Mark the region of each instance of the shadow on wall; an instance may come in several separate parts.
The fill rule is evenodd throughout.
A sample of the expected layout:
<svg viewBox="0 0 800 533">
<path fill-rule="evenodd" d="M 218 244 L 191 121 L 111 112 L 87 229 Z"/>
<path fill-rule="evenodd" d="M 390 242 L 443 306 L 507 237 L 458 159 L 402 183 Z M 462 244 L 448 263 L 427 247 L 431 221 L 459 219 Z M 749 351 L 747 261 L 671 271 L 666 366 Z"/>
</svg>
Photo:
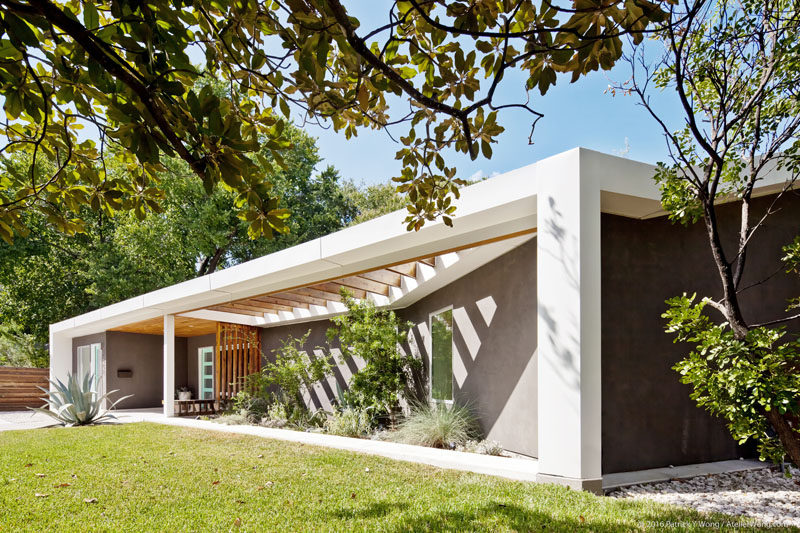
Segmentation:
<svg viewBox="0 0 800 533">
<path fill-rule="evenodd" d="M 268 328 L 262 329 L 262 357 L 267 361 L 275 361 L 274 351 L 281 347 L 281 342 L 289 337 L 300 338 L 309 331 L 311 332 L 306 343 L 303 348 L 312 359 L 324 356 L 325 352 L 330 351 L 338 363 L 340 351 L 336 342 L 329 345 L 326 334 L 332 323 L 328 320 L 319 321 Z M 346 390 L 348 382 L 354 373 L 364 366 L 363 361 L 356 359 L 349 359 L 334 367 L 333 375 L 321 383 L 317 384 L 303 396 L 308 408 L 316 410 L 332 411 L 333 405 L 337 398 L 337 389 Z M 273 392 L 278 392 L 276 388 Z"/>
<path fill-rule="evenodd" d="M 453 376 L 454 400 L 472 407 L 487 438 L 500 442 L 506 449 L 532 456 L 537 456 L 536 313 L 536 238 L 531 240 L 399 312 L 400 317 L 414 324 L 403 350 L 422 359 L 426 376 L 430 371 L 430 314 L 450 306 L 453 310 Z"/>
</svg>

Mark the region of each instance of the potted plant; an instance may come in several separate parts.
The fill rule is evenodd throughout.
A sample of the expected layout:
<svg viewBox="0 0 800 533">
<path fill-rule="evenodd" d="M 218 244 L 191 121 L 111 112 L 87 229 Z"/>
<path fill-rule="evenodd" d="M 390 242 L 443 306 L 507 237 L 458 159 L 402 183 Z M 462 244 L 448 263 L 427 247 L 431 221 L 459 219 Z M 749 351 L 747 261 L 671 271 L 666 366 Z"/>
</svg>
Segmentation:
<svg viewBox="0 0 800 533">
<path fill-rule="evenodd" d="M 182 386 L 177 390 L 178 400 L 183 401 L 192 400 L 192 394 L 191 389 L 187 386 Z"/>
</svg>

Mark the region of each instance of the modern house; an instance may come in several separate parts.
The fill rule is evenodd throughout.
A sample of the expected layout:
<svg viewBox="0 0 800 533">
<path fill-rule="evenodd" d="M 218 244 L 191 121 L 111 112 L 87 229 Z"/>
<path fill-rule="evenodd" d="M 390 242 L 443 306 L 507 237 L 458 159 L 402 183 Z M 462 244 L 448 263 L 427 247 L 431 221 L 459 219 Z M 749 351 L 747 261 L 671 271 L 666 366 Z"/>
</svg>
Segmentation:
<svg viewBox="0 0 800 533">
<path fill-rule="evenodd" d="M 664 300 L 683 292 L 716 295 L 718 282 L 702 228 L 672 225 L 661 208 L 652 166 L 583 149 L 575 149 L 462 189 L 453 228 L 431 222 L 415 233 L 405 231 L 400 211 L 267 256 L 50 325 L 51 377 L 63 378 L 70 372 L 91 370 L 98 375 L 96 388 L 135 395 L 121 407 L 163 407 L 165 415 L 174 416 L 176 387 L 187 385 L 200 397 L 216 401 L 230 396 L 235 379 L 256 370 L 285 337 L 311 331 L 306 350 L 323 345 L 330 318 L 344 309 L 337 291 L 343 286 L 414 323 L 405 351 L 421 357 L 430 376 L 431 400 L 467 402 L 476 410 L 485 433 L 511 451 L 538 459 L 539 479 L 597 491 L 605 474 L 737 458 L 750 452 L 737 446 L 721 422 L 696 407 L 671 367 L 688 351 L 663 332 Z M 800 226 L 800 198 L 787 194 L 765 228 L 745 276 L 755 281 L 779 268 L 780 247 L 793 239 Z M 781 311 L 782 298 L 800 293 L 798 278 L 779 275 L 747 291 L 745 313 L 753 318 Z M 344 365 L 333 379 L 312 391 L 308 401 L 324 409 L 357 367 Z M 776 171 L 760 187 L 754 209 L 762 211 L 785 179 Z M 720 211 L 732 239 L 738 226 L 737 209 Z"/>
</svg>

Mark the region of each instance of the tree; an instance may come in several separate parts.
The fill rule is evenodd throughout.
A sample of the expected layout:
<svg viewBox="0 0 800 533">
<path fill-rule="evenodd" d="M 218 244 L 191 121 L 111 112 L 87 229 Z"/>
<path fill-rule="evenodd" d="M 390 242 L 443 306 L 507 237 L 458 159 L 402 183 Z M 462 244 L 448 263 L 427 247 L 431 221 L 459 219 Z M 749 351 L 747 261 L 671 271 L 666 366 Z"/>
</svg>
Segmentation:
<svg viewBox="0 0 800 533">
<path fill-rule="evenodd" d="M 275 239 L 249 238 L 248 223 L 235 216 L 236 193 L 218 186 L 208 195 L 183 161 L 175 158 L 164 160 L 165 171 L 160 177 L 163 191 L 160 213 L 148 212 L 142 221 L 131 212 L 118 212 L 111 216 L 80 205 L 76 212 L 66 212 L 66 217 L 83 219 L 84 232 L 70 237 L 51 225 L 47 217 L 36 212 L 26 212 L 26 224 L 32 229 L 31 234 L 10 244 L 0 241 L 0 323 L 18 325 L 21 332 L 32 335 L 39 345 L 48 342 L 48 324 L 150 291 L 215 271 L 343 228 L 352 220 L 357 208 L 346 196 L 337 171 L 331 167 L 315 171 L 321 161 L 313 138 L 290 126 L 286 136 L 292 140 L 292 148 L 285 153 L 285 166 L 279 167 L 266 159 L 265 173 L 276 185 L 288 205 L 301 215 L 290 220 L 291 233 L 278 235 Z M 110 157 L 107 166 L 109 175 L 127 171 Z"/>
<path fill-rule="evenodd" d="M 405 200 L 391 183 L 368 185 L 363 184 L 358 185 L 351 181 L 344 183 L 343 190 L 344 194 L 355 207 L 356 215 L 350 224 L 358 224 L 401 209 L 405 206 Z"/>
<path fill-rule="evenodd" d="M 460 180 L 441 154 L 449 148 L 472 156 L 491 157 L 491 145 L 502 131 L 497 112 L 504 109 L 529 112 L 534 123 L 541 115 L 524 102 L 496 102 L 497 90 L 507 73 L 518 69 L 527 77 L 526 88 L 544 93 L 555 83 L 557 73 L 571 73 L 573 81 L 590 71 L 610 68 L 622 53 L 622 36 L 628 34 L 638 41 L 651 23 L 663 20 L 662 0 L 568 1 L 562 6 L 547 2 L 539 9 L 529 0 L 463 2 L 459 0 L 400 0 L 387 4 L 385 25 L 367 31 L 339 0 L 255 0 L 241 3 L 224 0 L 174 0 L 81 2 L 62 0 L 0 0 L 0 94 L 4 99 L 0 133 L 7 140 L 0 153 L 25 156 L 25 168 L 7 167 L 0 180 L 0 236 L 7 241 L 27 231 L 25 212 L 38 209 L 64 232 L 81 232 L 83 220 L 66 217 L 62 208 L 75 212 L 77 204 L 110 211 L 127 210 L 144 219 L 148 210 L 159 210 L 165 155 L 182 159 L 210 193 L 217 184 L 236 194 L 237 214 L 248 223 L 252 236 L 284 231 L 286 215 L 270 183 L 259 173 L 259 154 L 266 150 L 278 162 L 289 145 L 286 125 L 293 105 L 307 120 L 327 122 L 349 138 L 363 128 L 406 127 L 397 156 L 403 163 L 403 173 L 395 178 L 410 201 L 408 223 L 412 229 L 439 215 L 449 224 Z M 127 173 L 111 178 L 103 162 L 114 147 L 122 157 Z M 221 97 L 200 80 L 220 80 L 231 89 Z M 46 173 L 38 163 L 43 157 L 54 164 Z M 390 108 L 389 99 L 396 96 L 399 104 Z"/>
<path fill-rule="evenodd" d="M 668 301 L 668 331 L 676 334 L 678 341 L 695 343 L 696 349 L 676 366 L 685 382 L 693 385 L 692 398 L 710 411 L 725 418 L 734 436 L 742 441 L 752 438 L 759 442 L 761 456 L 779 460 L 785 455 L 800 467 L 800 346 L 795 335 L 787 332 L 785 324 L 797 324 L 797 300 L 790 302 L 788 312 L 757 324 L 746 319 L 742 307 L 742 294 L 761 283 L 742 283 L 750 254 L 781 198 L 792 188 L 800 170 L 800 40 L 800 5 L 791 0 L 730 2 L 685 3 L 672 9 L 672 18 L 682 21 L 657 34 L 665 53 L 654 63 L 648 62 L 643 50 L 630 57 L 634 76 L 622 89 L 635 93 L 663 130 L 670 148 L 671 164 L 660 164 L 656 176 L 662 192 L 662 203 L 673 221 L 687 224 L 702 221 L 719 278 L 720 299 L 706 297 L 696 303 L 695 297 L 684 295 Z M 685 127 L 673 133 L 651 102 L 649 85 L 675 91 L 684 113 Z M 764 213 L 753 213 L 753 193 L 759 181 L 776 167 L 785 170 L 789 178 Z M 718 215 L 719 204 L 734 198 L 740 208 L 739 231 L 734 245 L 726 246 Z M 781 251 L 786 271 L 796 274 L 800 263 L 800 241 L 796 240 Z M 715 311 L 714 320 L 705 313 L 707 307 Z"/>
</svg>

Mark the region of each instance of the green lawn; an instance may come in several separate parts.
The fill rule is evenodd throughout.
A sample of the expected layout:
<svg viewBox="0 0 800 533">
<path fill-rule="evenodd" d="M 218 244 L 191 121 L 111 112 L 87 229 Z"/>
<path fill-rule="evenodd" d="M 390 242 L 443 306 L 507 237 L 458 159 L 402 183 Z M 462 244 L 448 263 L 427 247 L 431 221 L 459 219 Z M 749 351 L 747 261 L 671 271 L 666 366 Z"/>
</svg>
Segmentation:
<svg viewBox="0 0 800 533">
<path fill-rule="evenodd" d="M 142 423 L 116 426 L 0 432 L 0 531 L 229 531 L 486 531 L 606 531 L 663 530 L 644 526 L 643 521 L 685 522 L 726 519 L 648 503 L 621 501 L 550 486 L 508 481 L 488 476 L 456 472 L 342 451 L 252 437 Z"/>
</svg>

